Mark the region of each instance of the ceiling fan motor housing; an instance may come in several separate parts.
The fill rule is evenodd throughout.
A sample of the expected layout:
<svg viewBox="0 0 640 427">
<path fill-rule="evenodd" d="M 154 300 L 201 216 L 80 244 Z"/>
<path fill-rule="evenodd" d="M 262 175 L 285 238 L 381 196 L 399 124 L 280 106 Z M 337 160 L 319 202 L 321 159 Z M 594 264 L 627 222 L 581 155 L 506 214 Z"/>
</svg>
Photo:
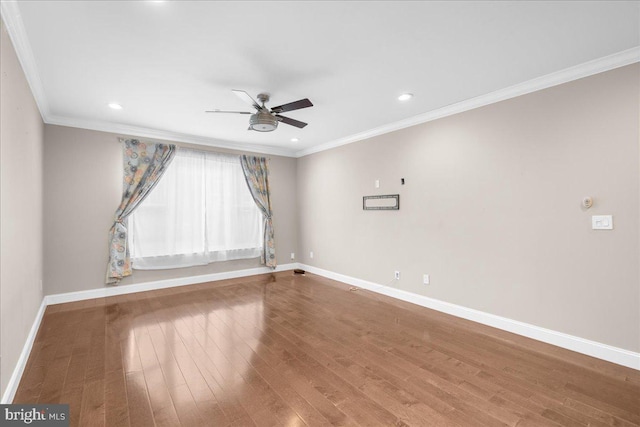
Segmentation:
<svg viewBox="0 0 640 427">
<path fill-rule="evenodd" d="M 256 131 L 263 132 L 269 132 L 274 130 L 278 127 L 278 122 L 277 118 L 268 112 L 264 111 L 260 111 L 250 116 L 250 128 Z"/>
</svg>

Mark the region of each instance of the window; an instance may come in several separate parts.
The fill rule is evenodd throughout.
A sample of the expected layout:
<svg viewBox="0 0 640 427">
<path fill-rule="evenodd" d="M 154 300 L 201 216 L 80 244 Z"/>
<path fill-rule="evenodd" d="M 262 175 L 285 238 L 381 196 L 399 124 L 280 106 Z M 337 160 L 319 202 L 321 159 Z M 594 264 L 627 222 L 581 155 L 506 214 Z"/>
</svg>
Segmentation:
<svg viewBox="0 0 640 427">
<path fill-rule="evenodd" d="M 179 148 L 176 156 L 155 188 L 129 218 L 129 240 L 133 269 L 163 269 L 202 265 L 217 261 L 259 257 L 263 243 L 263 223 L 262 216 L 248 189 L 238 156 Z"/>
</svg>

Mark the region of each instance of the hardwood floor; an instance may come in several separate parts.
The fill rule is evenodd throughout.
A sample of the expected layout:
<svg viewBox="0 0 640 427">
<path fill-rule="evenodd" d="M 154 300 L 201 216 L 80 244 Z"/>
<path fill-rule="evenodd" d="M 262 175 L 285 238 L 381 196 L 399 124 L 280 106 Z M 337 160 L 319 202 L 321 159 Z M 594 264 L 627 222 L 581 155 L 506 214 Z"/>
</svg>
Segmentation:
<svg viewBox="0 0 640 427">
<path fill-rule="evenodd" d="M 327 426 L 331 425 L 394 426 L 640 426 L 640 372 L 362 290 L 350 293 L 349 286 L 313 275 L 299 276 L 286 272 L 268 275 L 57 305 L 48 307 L 15 399 L 15 403 L 70 403 L 71 426 Z"/>
</svg>

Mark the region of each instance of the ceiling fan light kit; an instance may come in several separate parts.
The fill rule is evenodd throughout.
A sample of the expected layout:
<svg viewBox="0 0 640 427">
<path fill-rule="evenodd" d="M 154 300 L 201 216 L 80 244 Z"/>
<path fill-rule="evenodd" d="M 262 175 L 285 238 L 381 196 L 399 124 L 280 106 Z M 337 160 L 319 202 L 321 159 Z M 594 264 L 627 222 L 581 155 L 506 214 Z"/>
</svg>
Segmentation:
<svg viewBox="0 0 640 427">
<path fill-rule="evenodd" d="M 260 132 L 270 132 L 277 129 L 279 121 L 289 125 L 300 128 L 303 128 L 308 124 L 303 122 L 280 115 L 279 113 L 296 110 L 313 106 L 310 100 L 307 98 L 268 109 L 265 105 L 269 100 L 269 95 L 264 93 L 258 94 L 258 99 L 263 105 L 259 105 L 247 92 L 240 90 L 232 90 L 238 97 L 255 108 L 257 112 L 252 114 L 250 118 L 250 122 L 248 130 L 254 130 Z M 205 111 L 209 113 L 251 114 L 250 112 L 228 111 L 223 111 L 217 110 Z"/>
<path fill-rule="evenodd" d="M 276 117 L 268 112 L 260 111 L 250 116 L 250 123 L 249 130 L 252 130 L 262 132 L 268 132 L 272 131 L 276 129 L 278 125 L 278 121 Z"/>
</svg>

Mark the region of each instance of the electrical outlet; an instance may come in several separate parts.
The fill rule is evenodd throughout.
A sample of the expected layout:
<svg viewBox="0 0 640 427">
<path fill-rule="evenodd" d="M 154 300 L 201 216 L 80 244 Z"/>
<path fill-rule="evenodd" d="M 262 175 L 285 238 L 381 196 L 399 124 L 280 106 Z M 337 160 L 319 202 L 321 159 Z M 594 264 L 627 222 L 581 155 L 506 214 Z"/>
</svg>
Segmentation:
<svg viewBox="0 0 640 427">
<path fill-rule="evenodd" d="M 314 254 L 313 251 L 310 251 L 309 254 L 309 258 L 312 258 L 310 259 L 314 258 Z"/>
<path fill-rule="evenodd" d="M 400 280 L 400 271 L 395 271 L 394 273 L 394 277 L 396 280 Z"/>
<path fill-rule="evenodd" d="M 425 285 L 429 285 L 430 283 L 430 279 L 429 274 L 424 274 L 423 277 L 423 284 Z"/>
<path fill-rule="evenodd" d="M 295 258 L 295 253 L 292 252 L 290 258 L 292 260 L 296 259 Z"/>
</svg>

